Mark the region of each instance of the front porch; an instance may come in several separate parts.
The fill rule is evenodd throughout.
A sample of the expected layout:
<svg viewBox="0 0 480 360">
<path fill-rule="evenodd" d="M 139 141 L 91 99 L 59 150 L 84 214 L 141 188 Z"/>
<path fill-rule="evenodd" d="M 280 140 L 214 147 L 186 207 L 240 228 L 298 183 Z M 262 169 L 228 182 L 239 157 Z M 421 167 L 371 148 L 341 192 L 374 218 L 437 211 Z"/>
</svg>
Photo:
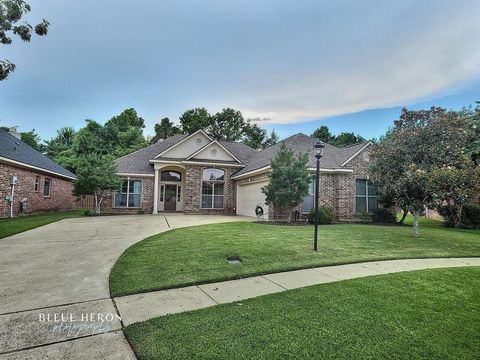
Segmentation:
<svg viewBox="0 0 480 360">
<path fill-rule="evenodd" d="M 155 164 L 154 191 L 154 200 L 153 213 L 155 214 L 159 212 L 184 212 L 184 196 L 186 172 L 184 166 L 180 165 L 169 165 Z"/>
</svg>

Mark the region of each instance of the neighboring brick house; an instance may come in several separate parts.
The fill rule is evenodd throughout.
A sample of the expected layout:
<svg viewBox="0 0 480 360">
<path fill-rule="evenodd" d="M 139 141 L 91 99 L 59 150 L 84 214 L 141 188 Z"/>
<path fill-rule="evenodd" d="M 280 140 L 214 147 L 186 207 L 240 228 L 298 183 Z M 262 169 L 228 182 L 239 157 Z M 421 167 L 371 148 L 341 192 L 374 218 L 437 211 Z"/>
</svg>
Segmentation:
<svg viewBox="0 0 480 360">
<path fill-rule="evenodd" d="M 0 129 L 0 217 L 9 217 L 11 209 L 14 216 L 24 213 L 30 213 L 52 211 L 61 211 L 73 209 L 75 198 L 72 193 L 73 185 L 72 181 L 75 179 L 75 175 L 21 141 L 18 133 L 12 129 L 10 132 Z M 13 195 L 12 208 L 9 200 L 12 194 L 12 186 L 14 191 Z"/>
<path fill-rule="evenodd" d="M 264 218 L 274 215 L 265 203 L 265 197 L 261 191 L 261 187 L 267 184 L 271 160 L 275 157 L 280 147 L 279 143 L 258 152 L 243 144 L 235 142 L 213 140 L 204 131 L 200 130 L 190 135 L 177 135 L 161 141 L 116 160 L 118 174 L 124 179 L 122 190 L 112 194 L 104 203 L 104 212 L 113 213 L 157 212 L 170 211 L 204 214 L 234 214 L 254 216 L 256 207 L 261 206 L 264 211 Z M 321 176 L 320 205 L 333 208 L 337 220 L 344 221 L 352 220 L 356 212 L 369 212 L 378 206 L 377 189 L 368 179 L 369 148 L 373 144 L 366 142 L 345 148 L 339 148 L 326 144 L 321 162 Z M 316 140 L 303 134 L 296 134 L 282 141 L 296 153 L 307 153 L 309 157 L 309 170 L 314 172 L 316 161 L 313 152 L 313 146 Z M 309 193 L 298 209 L 303 213 L 307 213 L 313 207 L 313 182 Z"/>
</svg>

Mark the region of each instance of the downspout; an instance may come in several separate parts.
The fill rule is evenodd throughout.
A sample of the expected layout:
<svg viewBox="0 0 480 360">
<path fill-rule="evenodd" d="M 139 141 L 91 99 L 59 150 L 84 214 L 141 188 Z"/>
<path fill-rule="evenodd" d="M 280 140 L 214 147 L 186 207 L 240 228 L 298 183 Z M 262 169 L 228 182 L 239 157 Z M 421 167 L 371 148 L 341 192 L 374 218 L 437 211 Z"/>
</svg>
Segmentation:
<svg viewBox="0 0 480 360">
<path fill-rule="evenodd" d="M 15 184 L 12 183 L 12 187 L 10 199 L 10 218 L 13 218 L 13 210 L 14 196 L 14 192 Z"/>
</svg>

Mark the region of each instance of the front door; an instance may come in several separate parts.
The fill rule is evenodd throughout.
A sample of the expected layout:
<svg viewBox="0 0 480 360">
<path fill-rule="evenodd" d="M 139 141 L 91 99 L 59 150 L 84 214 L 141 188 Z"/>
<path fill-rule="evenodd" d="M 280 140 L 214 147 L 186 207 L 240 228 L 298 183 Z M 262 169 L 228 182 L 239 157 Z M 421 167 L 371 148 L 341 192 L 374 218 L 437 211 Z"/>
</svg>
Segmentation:
<svg viewBox="0 0 480 360">
<path fill-rule="evenodd" d="M 176 205 L 177 189 L 177 185 L 166 184 L 165 187 L 165 195 L 164 210 L 167 211 L 176 211 Z"/>
</svg>

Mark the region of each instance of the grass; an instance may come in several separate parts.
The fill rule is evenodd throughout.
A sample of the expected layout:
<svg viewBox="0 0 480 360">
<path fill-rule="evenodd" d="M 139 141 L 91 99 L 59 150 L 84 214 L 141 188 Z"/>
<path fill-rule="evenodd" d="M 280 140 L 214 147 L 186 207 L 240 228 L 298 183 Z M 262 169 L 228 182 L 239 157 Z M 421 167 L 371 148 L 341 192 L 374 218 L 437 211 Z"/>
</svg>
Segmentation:
<svg viewBox="0 0 480 360">
<path fill-rule="evenodd" d="M 30 215 L 4 219 L 0 219 L 0 238 L 3 238 L 9 236 L 35 228 L 41 226 L 57 221 L 68 218 L 76 217 L 80 217 L 84 214 L 84 210 L 73 210 L 75 211 L 57 212 L 34 214 Z"/>
<path fill-rule="evenodd" d="M 328 225 L 319 227 L 319 252 L 312 251 L 313 226 L 279 226 L 242 222 L 236 222 L 177 229 L 150 237 L 132 246 L 124 252 L 114 266 L 110 275 L 110 288 L 112 295 L 116 296 L 209 282 L 220 281 L 282 271 L 327 265 L 379 260 L 408 258 L 480 256 L 480 231 L 450 229 L 432 225 L 421 226 L 421 236 L 417 239 L 413 239 L 411 226 L 381 226 L 354 224 Z M 242 263 L 238 265 L 227 264 L 226 256 L 241 256 Z"/>
<path fill-rule="evenodd" d="M 426 270 L 370 277 L 314 286 L 256 298 L 237 303 L 221 305 L 205 309 L 162 317 L 128 326 L 125 333 L 140 359 L 347 359 L 480 359 L 480 267 Z"/>
</svg>

